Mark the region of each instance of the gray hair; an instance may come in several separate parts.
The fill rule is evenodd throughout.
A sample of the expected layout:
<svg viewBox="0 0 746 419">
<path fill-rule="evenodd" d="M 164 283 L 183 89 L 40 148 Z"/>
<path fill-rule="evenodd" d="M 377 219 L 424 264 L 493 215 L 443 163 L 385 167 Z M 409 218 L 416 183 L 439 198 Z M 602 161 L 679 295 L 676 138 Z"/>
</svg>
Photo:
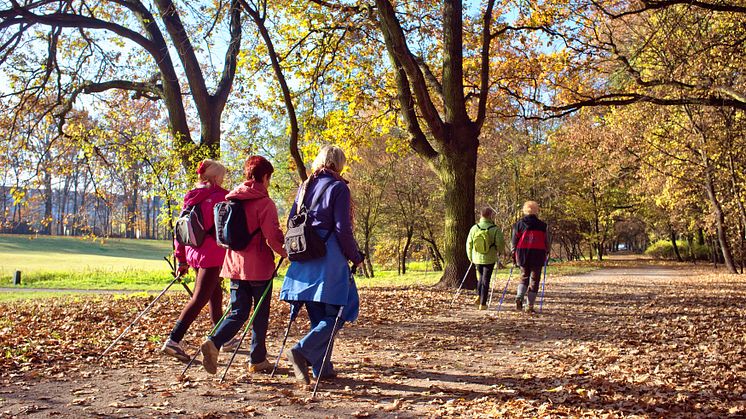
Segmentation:
<svg viewBox="0 0 746 419">
<path fill-rule="evenodd" d="M 331 145 L 325 145 L 320 150 L 312 164 L 312 171 L 316 171 L 320 169 L 328 169 L 340 173 L 344 169 L 346 162 L 346 156 L 341 148 Z"/>
<path fill-rule="evenodd" d="M 526 201 L 523 206 L 523 211 L 524 215 L 538 215 L 539 209 L 539 205 L 537 202 L 533 201 Z"/>
</svg>

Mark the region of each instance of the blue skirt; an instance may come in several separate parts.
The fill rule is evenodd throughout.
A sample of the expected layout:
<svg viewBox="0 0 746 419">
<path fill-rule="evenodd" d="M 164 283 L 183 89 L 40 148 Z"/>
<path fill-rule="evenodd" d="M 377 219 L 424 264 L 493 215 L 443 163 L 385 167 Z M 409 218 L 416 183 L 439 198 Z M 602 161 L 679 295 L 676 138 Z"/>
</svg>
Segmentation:
<svg viewBox="0 0 746 419">
<path fill-rule="evenodd" d="M 344 307 L 342 316 L 343 320 L 352 322 L 357 319 L 359 311 L 359 297 L 354 279 L 351 275 L 347 259 L 343 254 L 336 236 L 332 234 L 326 244 L 327 254 L 322 258 L 306 261 L 291 262 L 283 282 L 280 299 L 289 302 L 295 301 L 300 302 L 309 301 L 325 303 Z M 326 231 L 319 229 L 319 233 L 322 237 L 326 235 Z"/>
</svg>

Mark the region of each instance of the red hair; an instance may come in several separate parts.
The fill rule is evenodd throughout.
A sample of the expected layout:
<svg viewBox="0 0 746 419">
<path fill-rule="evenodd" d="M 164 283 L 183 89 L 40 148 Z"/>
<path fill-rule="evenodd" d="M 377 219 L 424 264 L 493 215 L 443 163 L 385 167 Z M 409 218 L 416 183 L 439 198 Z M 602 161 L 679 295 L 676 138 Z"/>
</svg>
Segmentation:
<svg viewBox="0 0 746 419">
<path fill-rule="evenodd" d="M 273 165 L 265 158 L 261 156 L 250 156 L 246 161 L 244 167 L 244 175 L 247 180 L 253 180 L 256 182 L 261 182 L 266 175 L 271 175 L 274 171 Z"/>
</svg>

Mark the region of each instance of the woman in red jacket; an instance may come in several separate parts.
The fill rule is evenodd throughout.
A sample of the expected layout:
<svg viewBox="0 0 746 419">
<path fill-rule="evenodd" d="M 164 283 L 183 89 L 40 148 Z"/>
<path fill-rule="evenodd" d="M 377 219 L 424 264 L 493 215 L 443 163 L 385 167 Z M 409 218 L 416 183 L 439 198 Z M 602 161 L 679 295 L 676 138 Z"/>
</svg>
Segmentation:
<svg viewBox="0 0 746 419">
<path fill-rule="evenodd" d="M 183 362 L 188 362 L 190 358 L 185 352 L 180 343 L 188 329 L 208 302 L 211 319 L 214 325 L 222 318 L 222 293 L 220 273 L 226 251 L 216 244 L 214 229 L 213 206 L 224 200 L 227 191 L 221 187 L 226 173 L 226 168 L 218 162 L 207 159 L 200 162 L 197 170 L 198 180 L 196 187 L 188 192 L 184 198 L 183 210 L 192 206 L 199 205 L 205 230 L 213 230 L 211 234 L 206 235 L 202 244 L 198 247 L 186 246 L 175 241 L 176 249 L 175 254 L 179 264 L 178 269 L 180 274 L 186 274 L 190 266 L 196 271 L 195 289 L 192 298 L 183 309 L 170 334 L 169 338 L 162 347 L 162 352 L 167 355 L 172 356 Z"/>
<path fill-rule="evenodd" d="M 216 374 L 218 351 L 224 344 L 234 337 L 249 316 L 252 304 L 257 312 L 252 328 L 249 372 L 270 371 L 273 365 L 266 360 L 266 336 L 269 320 L 271 298 L 265 298 L 261 306 L 257 307 L 258 302 L 267 286 L 271 286 L 274 272 L 274 252 L 283 257 L 288 256 L 283 248 L 284 238 L 279 223 L 277 209 L 267 191 L 274 168 L 270 162 L 261 156 L 252 156 L 247 159 L 244 168 L 245 182 L 226 195 L 226 199 L 241 200 L 246 216 L 248 234 L 254 233 L 247 247 L 240 251 L 228 250 L 222 268 L 221 276 L 231 279 L 231 304 L 232 310 L 214 334 L 202 344 L 203 366 L 208 373 Z"/>
</svg>

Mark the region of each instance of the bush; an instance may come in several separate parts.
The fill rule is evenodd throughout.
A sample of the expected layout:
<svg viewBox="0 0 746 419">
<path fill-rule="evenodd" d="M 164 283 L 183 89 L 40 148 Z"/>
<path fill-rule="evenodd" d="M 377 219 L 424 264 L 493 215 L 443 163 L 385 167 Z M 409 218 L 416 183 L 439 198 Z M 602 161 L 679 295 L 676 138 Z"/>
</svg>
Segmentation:
<svg viewBox="0 0 746 419">
<path fill-rule="evenodd" d="M 669 240 L 660 240 L 653 243 L 646 249 L 645 254 L 657 259 L 668 259 L 675 260 L 676 258 L 671 241 Z M 695 242 L 693 245 L 693 253 L 696 260 L 707 260 L 709 257 L 709 248 L 705 245 L 700 245 Z M 688 243 L 685 241 L 677 240 L 677 244 L 681 257 L 686 260 L 691 258 Z"/>
</svg>

